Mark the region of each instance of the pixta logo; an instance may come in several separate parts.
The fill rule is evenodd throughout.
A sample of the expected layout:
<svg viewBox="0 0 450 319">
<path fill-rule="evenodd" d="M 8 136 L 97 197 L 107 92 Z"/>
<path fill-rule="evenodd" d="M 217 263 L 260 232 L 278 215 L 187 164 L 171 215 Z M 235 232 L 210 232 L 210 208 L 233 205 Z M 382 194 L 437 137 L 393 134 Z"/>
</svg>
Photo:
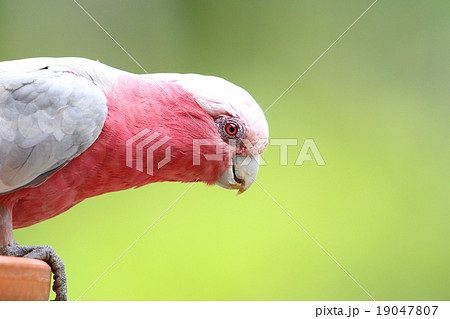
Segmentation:
<svg viewBox="0 0 450 319">
<path fill-rule="evenodd" d="M 171 161 L 171 146 L 166 144 L 172 137 L 164 135 L 161 133 L 146 128 L 127 140 L 126 145 L 126 166 L 137 170 L 143 172 L 145 167 L 147 175 L 154 175 L 155 170 L 161 168 Z M 247 150 L 254 149 L 260 149 L 262 145 L 278 148 L 278 153 L 279 165 L 284 166 L 292 165 L 292 160 L 288 162 L 288 154 L 292 156 L 293 152 L 288 152 L 288 148 L 292 147 L 296 148 L 297 154 L 294 166 L 301 166 L 308 161 L 315 162 L 317 166 L 322 166 L 326 165 L 324 160 L 316 144 L 312 138 L 306 139 L 302 142 L 295 138 L 273 138 L 268 141 L 264 139 L 259 140 L 253 145 L 246 141 L 243 142 Z M 192 150 L 192 165 L 201 165 L 202 159 L 208 161 L 222 161 L 226 158 L 232 158 L 235 151 L 240 148 L 230 140 L 228 143 L 228 148 L 223 149 L 223 144 L 221 139 L 193 139 Z M 255 156 L 259 166 L 267 166 L 268 164 L 261 155 L 248 155 L 240 165 L 243 166 L 249 165 Z M 156 151 L 165 146 L 163 152 L 159 151 L 158 154 L 163 154 L 164 158 L 156 162 L 154 157 Z M 158 160 L 161 156 L 162 155 L 158 155 Z M 274 165 L 273 161 L 270 165 Z"/>
<path fill-rule="evenodd" d="M 134 168 L 139 171 L 144 172 L 144 148 L 149 145 L 146 149 L 146 172 L 149 176 L 154 174 L 154 162 L 153 155 L 155 151 L 161 147 L 171 139 L 171 136 L 166 136 L 158 132 L 152 131 L 147 127 L 126 141 L 126 165 L 131 168 Z M 169 144 L 165 149 L 165 157 L 157 163 L 157 169 L 161 168 L 169 162 L 171 157 L 171 147 Z"/>
</svg>

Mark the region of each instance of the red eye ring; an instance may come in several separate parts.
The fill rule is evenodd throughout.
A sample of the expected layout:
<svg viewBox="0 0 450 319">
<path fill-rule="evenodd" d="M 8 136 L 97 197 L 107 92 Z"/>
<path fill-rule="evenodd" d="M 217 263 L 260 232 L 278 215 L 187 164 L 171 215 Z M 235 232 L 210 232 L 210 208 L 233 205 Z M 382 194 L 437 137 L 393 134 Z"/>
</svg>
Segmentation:
<svg viewBox="0 0 450 319">
<path fill-rule="evenodd" d="M 215 123 L 218 130 L 218 132 L 223 140 L 228 143 L 230 140 L 234 140 L 239 141 L 246 135 L 246 129 L 244 124 L 242 120 L 236 118 L 225 116 L 220 116 L 215 119 Z"/>
<path fill-rule="evenodd" d="M 236 124 L 232 123 L 228 123 L 227 125 L 226 123 L 225 129 L 226 133 L 230 135 L 231 136 L 233 136 L 237 134 L 238 130 L 238 126 Z"/>
</svg>

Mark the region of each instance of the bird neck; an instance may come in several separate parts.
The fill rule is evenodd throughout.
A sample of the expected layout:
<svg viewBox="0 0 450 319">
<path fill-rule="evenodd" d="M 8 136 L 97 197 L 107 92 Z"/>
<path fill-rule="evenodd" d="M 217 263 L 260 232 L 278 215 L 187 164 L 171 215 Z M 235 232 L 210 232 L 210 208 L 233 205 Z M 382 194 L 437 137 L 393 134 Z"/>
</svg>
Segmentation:
<svg viewBox="0 0 450 319">
<path fill-rule="evenodd" d="M 214 121 L 194 100 L 191 95 L 175 83 L 170 81 L 160 81 L 156 83 L 141 76 L 128 75 L 119 79 L 110 92 L 106 93 L 108 101 L 108 116 L 100 137 L 91 147 L 89 154 L 93 162 L 103 157 L 102 174 L 108 177 L 108 191 L 141 186 L 152 182 L 169 181 L 192 182 L 199 180 L 213 185 L 229 165 L 230 157 L 227 146 L 219 137 Z M 220 154 L 212 160 L 206 160 L 209 154 Z"/>
</svg>

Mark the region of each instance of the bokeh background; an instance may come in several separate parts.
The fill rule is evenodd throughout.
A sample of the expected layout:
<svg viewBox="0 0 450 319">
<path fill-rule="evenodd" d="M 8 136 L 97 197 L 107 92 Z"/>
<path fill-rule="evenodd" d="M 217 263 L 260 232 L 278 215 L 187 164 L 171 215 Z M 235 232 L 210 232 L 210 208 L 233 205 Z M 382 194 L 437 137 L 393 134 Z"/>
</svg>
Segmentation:
<svg viewBox="0 0 450 319">
<path fill-rule="evenodd" d="M 450 70 L 450 5 L 448 1 L 381 0 L 347 33 L 267 113 L 271 138 L 297 138 L 299 146 L 289 148 L 288 166 L 280 165 L 279 146 L 269 146 L 264 156 L 267 165 L 261 168 L 258 181 L 376 300 L 448 300 L 450 296 L 449 168 Z M 369 300 L 368 296 L 285 213 L 257 184 L 241 197 L 219 188 L 196 183 L 80 300 Z M 263 1 L 136 1 L 80 1 L 78 1 L 149 72 L 167 72 L 211 74 L 223 77 L 247 89 L 265 110 L 372 2 L 353 0 Z M 163 183 L 89 199 L 58 217 L 14 233 L 20 244 L 51 244 L 66 263 L 70 298 L 76 300 L 189 185 L 176 183 Z M 82 56 L 137 73 L 143 72 L 73 1 L 2 1 L 0 5 L 0 60 L 7 60 L 41 56 Z M 300 167 L 293 165 L 305 138 L 313 138 L 325 161 L 324 167 L 311 160 Z"/>
</svg>

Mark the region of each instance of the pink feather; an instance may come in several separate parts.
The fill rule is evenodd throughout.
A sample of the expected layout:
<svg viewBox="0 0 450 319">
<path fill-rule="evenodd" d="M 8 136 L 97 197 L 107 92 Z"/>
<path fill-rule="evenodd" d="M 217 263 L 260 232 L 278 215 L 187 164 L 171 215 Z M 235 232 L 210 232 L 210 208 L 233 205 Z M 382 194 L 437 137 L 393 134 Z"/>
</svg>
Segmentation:
<svg viewBox="0 0 450 319">
<path fill-rule="evenodd" d="M 142 77 L 127 74 L 120 77 L 109 92 L 105 92 L 108 102 L 108 114 L 106 122 L 99 137 L 90 148 L 58 171 L 37 187 L 21 189 L 12 193 L 0 196 L 0 203 L 13 213 L 13 228 L 26 227 L 58 215 L 87 198 L 110 192 L 143 186 L 150 183 L 166 181 L 193 182 L 197 180 L 213 185 L 229 165 L 229 159 L 226 150 L 228 145 L 220 139 L 213 118 L 195 102 L 193 96 L 176 83 L 169 81 L 158 81 L 159 86 L 151 81 L 144 81 Z M 146 166 L 142 172 L 126 166 L 126 141 L 145 128 L 172 137 L 167 143 L 171 148 L 171 161 L 154 172 L 154 176 L 146 174 Z M 216 139 L 218 144 L 225 151 L 223 161 L 202 161 L 200 165 L 193 165 L 193 139 Z M 155 151 L 153 159 L 157 162 L 165 157 L 165 148 L 160 148 Z M 215 146 L 201 148 L 202 152 L 215 153 Z"/>
</svg>

